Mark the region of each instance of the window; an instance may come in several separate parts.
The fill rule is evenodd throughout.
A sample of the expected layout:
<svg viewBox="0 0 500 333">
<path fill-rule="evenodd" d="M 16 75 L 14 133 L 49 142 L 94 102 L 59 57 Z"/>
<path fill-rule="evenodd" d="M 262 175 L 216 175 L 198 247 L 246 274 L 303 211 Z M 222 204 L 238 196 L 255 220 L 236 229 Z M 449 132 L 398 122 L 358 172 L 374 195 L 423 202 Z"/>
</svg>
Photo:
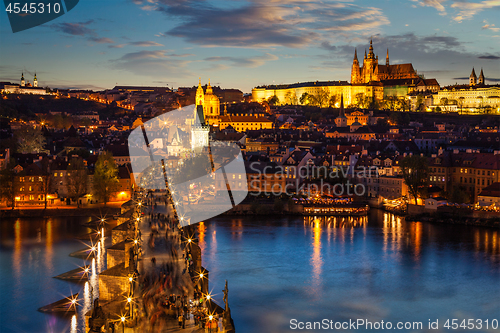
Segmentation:
<svg viewBox="0 0 500 333">
<path fill-rule="evenodd" d="M 32 191 L 32 186 L 29 186 L 29 191 Z"/>
<path fill-rule="evenodd" d="M 30 201 L 34 200 L 34 195 L 29 195 L 29 200 L 32 200 Z"/>
<path fill-rule="evenodd" d="M 42 177 L 38 177 L 38 181 L 41 182 L 43 182 L 43 178 Z"/>
<path fill-rule="evenodd" d="M 63 177 L 63 173 L 61 171 L 60 176 L 61 177 Z"/>
<path fill-rule="evenodd" d="M 24 177 L 20 177 L 20 182 L 24 182 L 25 181 Z"/>
<path fill-rule="evenodd" d="M 56 171 L 54 174 L 54 177 L 57 177 L 58 173 Z"/>
<path fill-rule="evenodd" d="M 24 186 L 22 187 L 20 187 L 20 191 L 23 192 L 25 190 Z"/>
</svg>

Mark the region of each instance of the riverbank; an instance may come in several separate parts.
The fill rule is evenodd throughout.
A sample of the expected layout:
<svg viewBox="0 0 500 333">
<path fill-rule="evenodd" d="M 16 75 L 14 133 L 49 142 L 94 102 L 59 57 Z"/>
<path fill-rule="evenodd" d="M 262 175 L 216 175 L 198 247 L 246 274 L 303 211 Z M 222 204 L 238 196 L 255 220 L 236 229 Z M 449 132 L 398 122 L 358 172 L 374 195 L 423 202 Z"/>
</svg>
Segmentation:
<svg viewBox="0 0 500 333">
<path fill-rule="evenodd" d="M 422 222 L 426 222 L 440 224 L 452 224 L 461 225 L 478 226 L 496 228 L 500 228 L 500 217 L 485 217 L 475 216 L 475 214 L 469 216 L 460 214 L 436 213 L 435 214 L 423 213 L 424 214 L 411 215 L 407 215 L 405 219 L 406 221 L 411 222 L 415 221 Z"/>
<path fill-rule="evenodd" d="M 120 207 L 106 206 L 107 207 L 82 207 L 78 208 L 74 207 L 68 208 L 50 208 L 44 209 L 38 208 L 8 209 L 4 209 L 0 210 L 0 218 L 36 217 L 72 217 L 101 216 L 111 216 L 120 213 Z"/>
</svg>

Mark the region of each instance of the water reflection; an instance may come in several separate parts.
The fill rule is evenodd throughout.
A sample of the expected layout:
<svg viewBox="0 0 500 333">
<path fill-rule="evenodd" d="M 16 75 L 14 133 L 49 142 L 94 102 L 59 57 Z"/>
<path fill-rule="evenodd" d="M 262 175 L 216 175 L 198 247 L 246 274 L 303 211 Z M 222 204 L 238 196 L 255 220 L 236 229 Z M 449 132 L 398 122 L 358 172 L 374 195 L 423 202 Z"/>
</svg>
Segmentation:
<svg viewBox="0 0 500 333">
<path fill-rule="evenodd" d="M 19 219 L 15 221 L 14 228 L 14 243 L 13 260 L 12 260 L 15 277 L 16 281 L 19 281 L 19 279 L 21 272 L 21 247 L 22 243 L 21 234 L 21 223 Z"/>
<path fill-rule="evenodd" d="M 53 274 L 53 262 L 52 264 L 54 254 L 53 251 L 53 235 L 52 224 L 52 220 L 49 218 L 46 223 L 46 227 L 45 258 L 45 265 L 49 274 Z"/>
<path fill-rule="evenodd" d="M 311 257 L 312 277 L 312 288 L 315 296 L 319 296 L 321 293 L 320 285 L 321 287 L 321 282 L 322 264 L 323 264 L 321 256 L 321 232 L 322 234 L 321 225 L 321 221 L 318 219 L 314 221 L 313 232 L 313 243 L 312 245 L 313 249 L 313 253 Z"/>
<path fill-rule="evenodd" d="M 385 212 L 383 215 L 383 250 L 384 254 L 393 256 L 397 259 L 401 259 L 400 251 L 402 247 L 402 240 L 404 233 L 402 226 L 402 221 L 401 217 L 393 214 Z"/>
<path fill-rule="evenodd" d="M 366 227 L 368 220 L 367 216 L 304 216 L 304 223 L 309 223 L 311 224 L 317 221 L 325 225 L 330 228 L 355 228 Z"/>
<path fill-rule="evenodd" d="M 211 260 L 215 260 L 217 252 L 217 243 L 216 230 L 213 230 L 212 232 L 212 236 L 210 250 L 210 256 Z"/>
<path fill-rule="evenodd" d="M 488 229 L 476 229 L 474 233 L 474 245 L 476 257 L 481 257 L 487 254 L 486 258 L 493 262 L 500 263 L 500 249 L 499 230 L 492 231 Z"/>
<path fill-rule="evenodd" d="M 204 251 L 206 247 L 205 239 L 205 235 L 206 227 L 204 222 L 203 221 L 198 224 L 199 241 L 199 245 L 202 253 L 204 253 Z"/>
<path fill-rule="evenodd" d="M 234 219 L 231 224 L 231 228 L 232 236 L 234 240 L 241 240 L 241 239 L 243 232 L 243 224 L 242 219 Z"/>
<path fill-rule="evenodd" d="M 93 299 L 96 297 L 98 297 L 98 272 L 96 271 L 96 267 L 95 258 L 92 258 L 90 280 L 91 298 Z"/>
<path fill-rule="evenodd" d="M 73 315 L 71 321 L 71 328 L 70 332 L 73 333 L 77 333 L 77 322 L 76 315 Z"/>
<path fill-rule="evenodd" d="M 78 325 L 76 326 L 80 327 L 85 328 L 86 323 L 85 322 L 85 314 L 89 311 L 90 311 L 92 306 L 93 300 L 92 289 L 90 285 L 89 281 L 87 281 L 84 286 L 83 295 L 83 304 L 81 304 L 80 309 L 78 316 Z M 73 328 L 73 324 L 72 322 L 72 326 Z"/>
</svg>

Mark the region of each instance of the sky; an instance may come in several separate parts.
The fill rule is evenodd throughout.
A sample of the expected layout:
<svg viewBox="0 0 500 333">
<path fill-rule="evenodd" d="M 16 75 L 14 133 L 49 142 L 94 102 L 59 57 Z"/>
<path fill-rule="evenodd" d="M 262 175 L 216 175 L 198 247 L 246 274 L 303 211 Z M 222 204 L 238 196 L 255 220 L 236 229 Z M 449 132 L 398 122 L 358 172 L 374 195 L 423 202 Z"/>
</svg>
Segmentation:
<svg viewBox="0 0 500 333">
<path fill-rule="evenodd" d="M 296 0 L 81 0 L 74 9 L 54 20 L 24 31 L 13 33 L 5 11 L 0 14 L 0 81 L 19 83 L 22 71 L 26 80 L 32 82 L 35 71 L 41 87 L 102 90 L 112 88 L 116 85 L 166 86 L 174 88 L 197 85 L 200 77 L 203 85 L 210 79 L 212 85 L 239 89 L 248 94 L 252 88 L 260 85 L 318 81 L 349 80 L 355 47 L 360 63 L 371 38 L 381 64 L 385 64 L 386 51 L 389 47 L 390 64 L 412 63 L 417 72 L 428 78 L 436 78 L 441 86 L 466 82 L 474 66 L 477 76 L 483 67 L 487 85 L 500 83 L 500 0 L 467 1 L 439 0 L 314 1 Z"/>
</svg>

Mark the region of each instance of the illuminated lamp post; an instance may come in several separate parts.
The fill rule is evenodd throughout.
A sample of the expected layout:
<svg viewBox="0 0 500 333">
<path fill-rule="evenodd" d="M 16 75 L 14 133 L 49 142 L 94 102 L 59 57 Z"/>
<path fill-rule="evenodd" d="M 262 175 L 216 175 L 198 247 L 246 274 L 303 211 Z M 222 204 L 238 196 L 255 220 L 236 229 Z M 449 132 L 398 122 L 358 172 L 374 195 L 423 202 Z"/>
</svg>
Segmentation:
<svg viewBox="0 0 500 333">
<path fill-rule="evenodd" d="M 121 319 L 122 325 L 122 332 L 124 333 L 124 327 L 125 317 L 123 316 L 119 319 Z"/>
</svg>

